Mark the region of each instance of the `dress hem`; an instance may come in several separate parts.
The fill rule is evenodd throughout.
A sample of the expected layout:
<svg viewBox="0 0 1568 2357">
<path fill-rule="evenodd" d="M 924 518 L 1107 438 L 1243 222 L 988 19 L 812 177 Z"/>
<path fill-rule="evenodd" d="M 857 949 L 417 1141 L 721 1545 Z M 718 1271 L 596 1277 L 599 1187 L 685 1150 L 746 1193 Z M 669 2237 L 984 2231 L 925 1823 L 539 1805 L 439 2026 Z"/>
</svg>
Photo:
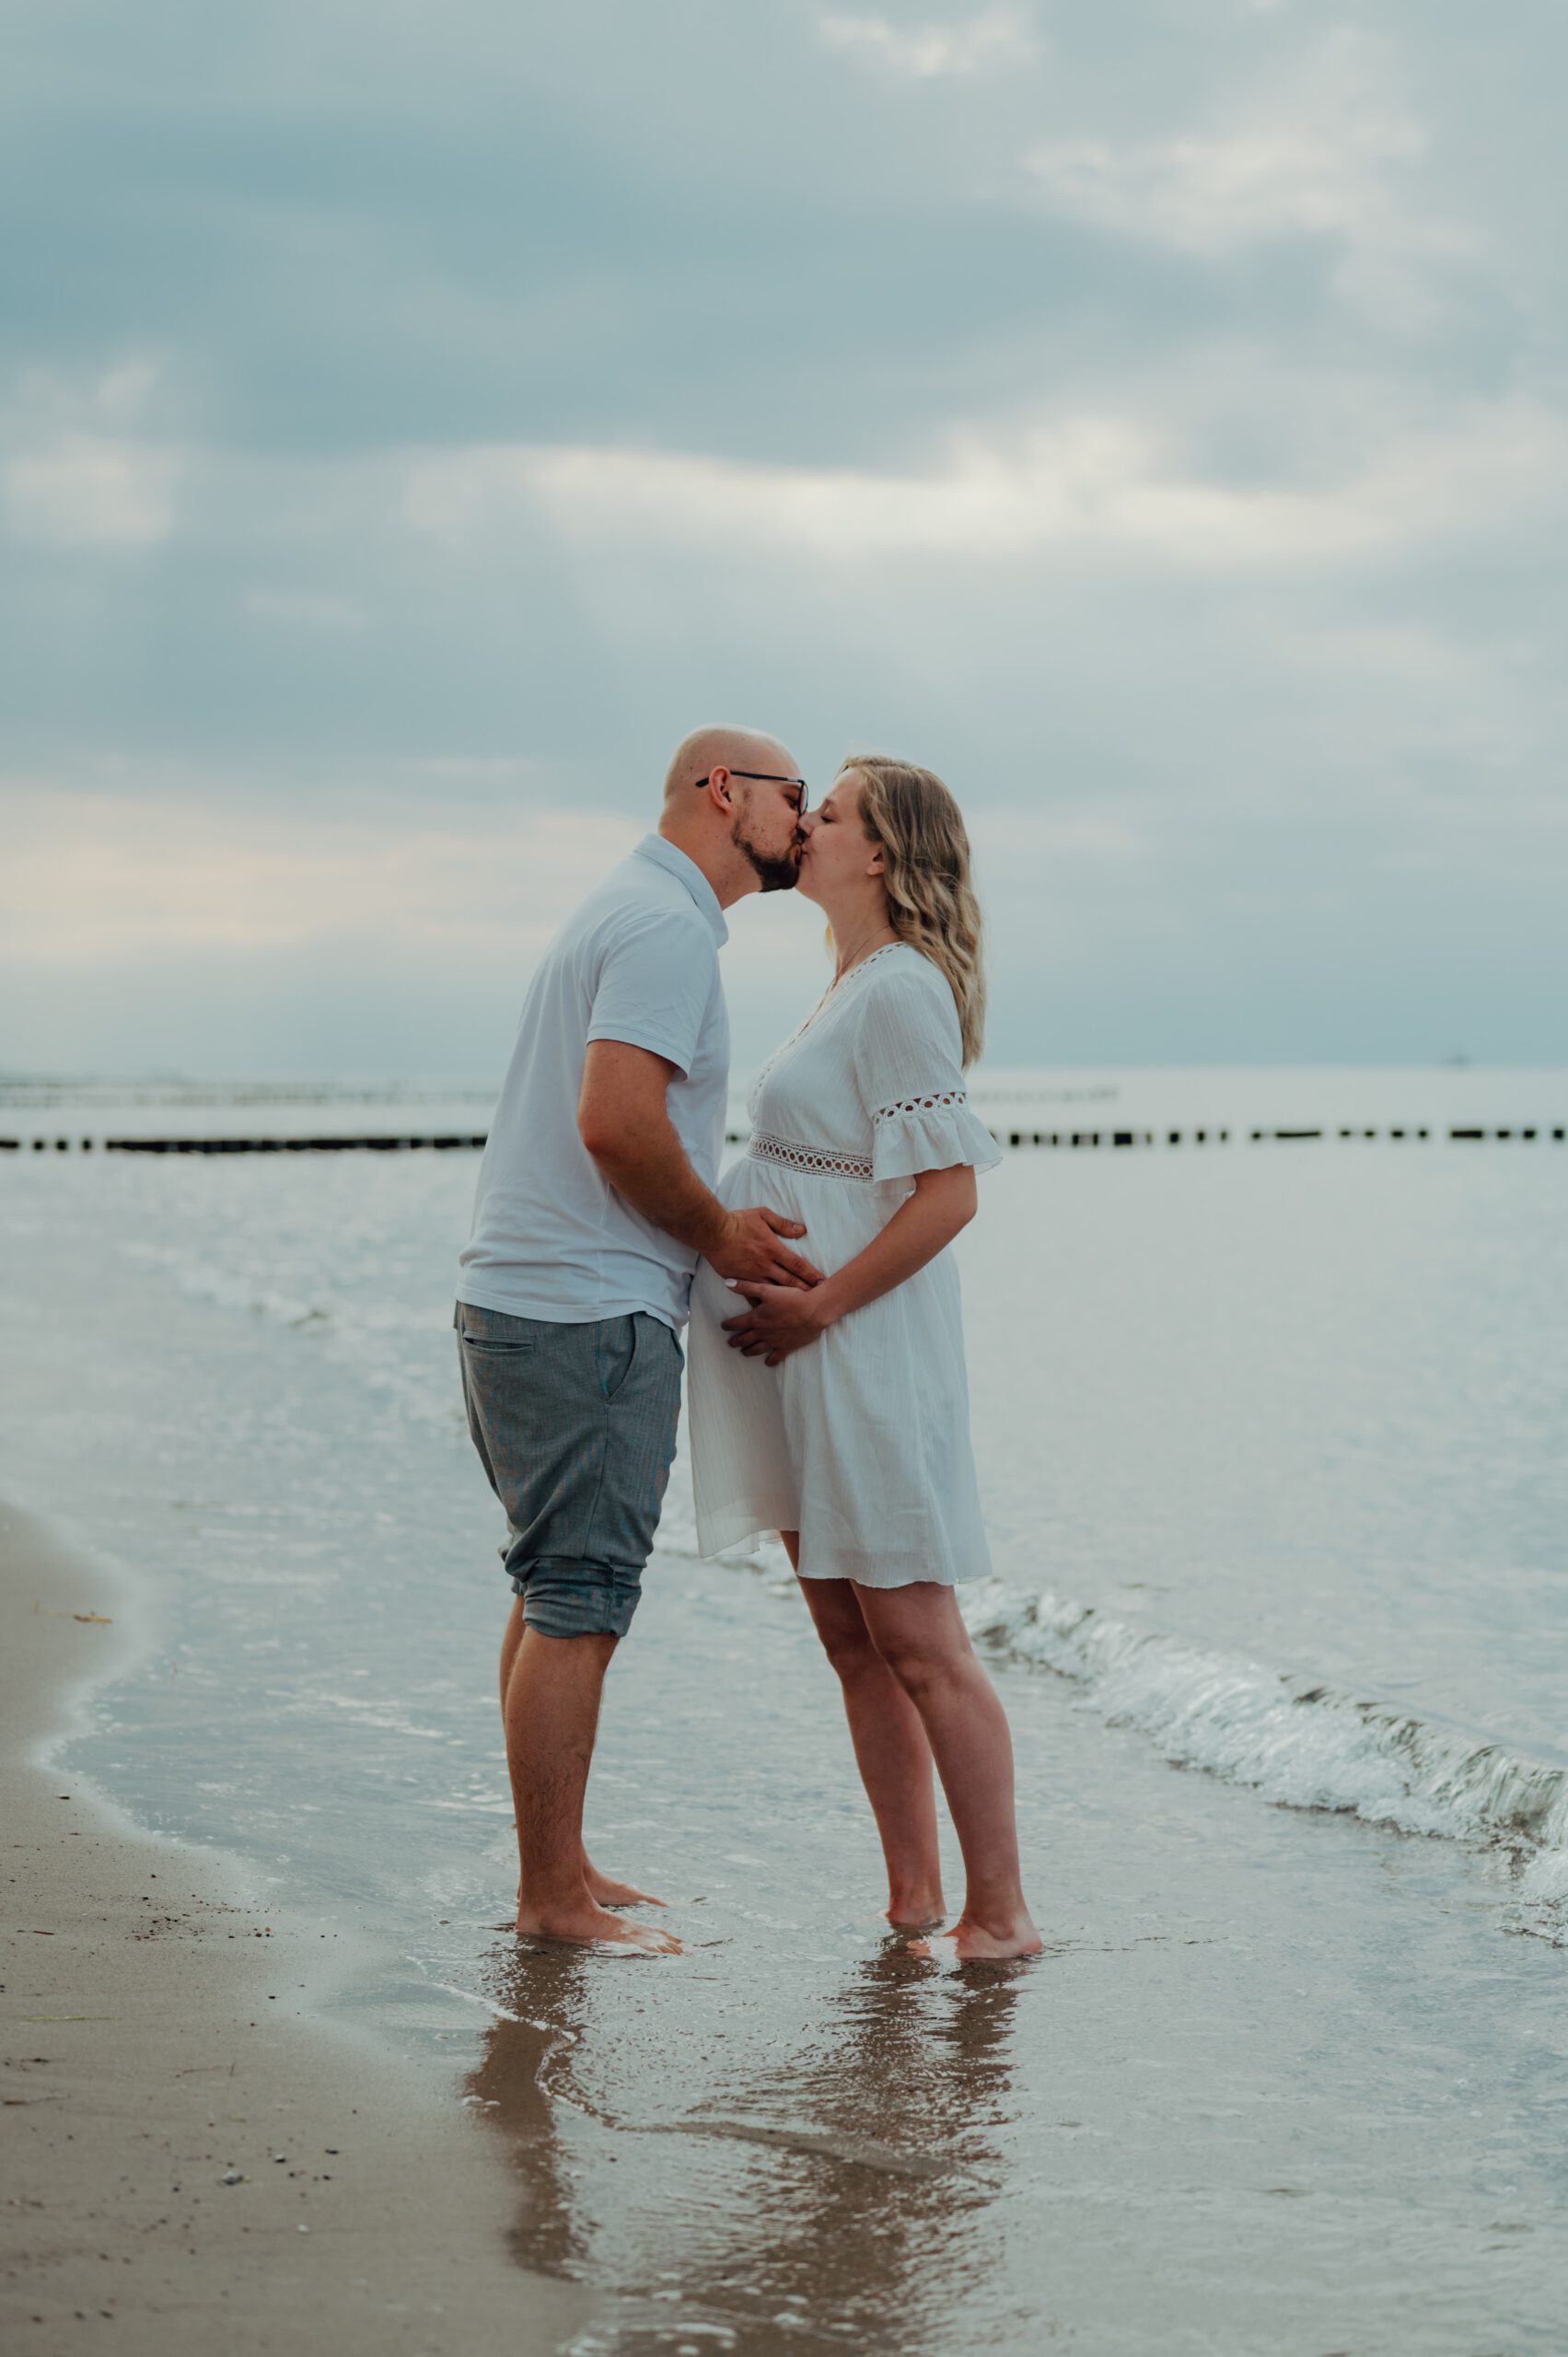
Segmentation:
<svg viewBox="0 0 1568 2357">
<path fill-rule="evenodd" d="M 915 1575 L 906 1579 L 877 1579 L 858 1578 L 851 1573 L 798 1572 L 796 1576 L 801 1580 L 826 1582 L 846 1581 L 865 1588 L 885 1592 L 917 1585 L 932 1585 L 950 1588 L 993 1577 L 993 1566 L 987 1565 L 948 1576 L 934 1575 L 923 1576 Z"/>
<path fill-rule="evenodd" d="M 763 1521 L 750 1517 L 731 1524 L 728 1536 L 714 1540 L 707 1533 L 698 1536 L 698 1554 L 702 1561 L 713 1561 L 739 1548 L 753 1555 L 761 1540 L 779 1538 L 784 1528 L 798 1529 L 800 1510 L 796 1506 L 774 1520 Z M 868 1578 L 848 1572 L 800 1571 L 795 1575 L 801 1580 L 838 1581 L 847 1580 L 863 1586 L 884 1591 L 916 1585 L 932 1585 L 953 1587 L 994 1577 L 993 1565 L 988 1561 L 973 1568 L 947 1575 L 916 1573 L 905 1578 Z"/>
<path fill-rule="evenodd" d="M 777 1537 L 783 1529 L 798 1529 L 800 1518 L 799 1507 L 791 1507 L 778 1520 L 763 1521 L 749 1517 L 719 1525 L 727 1534 L 721 1537 L 711 1536 L 714 1525 L 710 1521 L 706 1529 L 700 1531 L 697 1543 L 700 1560 L 711 1561 L 738 1547 L 744 1547 L 753 1553 L 761 1539 Z"/>
</svg>

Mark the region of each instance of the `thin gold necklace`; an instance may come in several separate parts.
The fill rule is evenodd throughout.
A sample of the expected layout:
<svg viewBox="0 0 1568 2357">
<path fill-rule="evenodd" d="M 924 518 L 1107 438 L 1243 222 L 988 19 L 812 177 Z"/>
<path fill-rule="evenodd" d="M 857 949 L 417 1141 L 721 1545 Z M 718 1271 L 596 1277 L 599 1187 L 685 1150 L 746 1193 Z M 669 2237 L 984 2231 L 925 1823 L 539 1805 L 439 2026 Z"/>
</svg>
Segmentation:
<svg viewBox="0 0 1568 2357">
<path fill-rule="evenodd" d="M 856 946 L 851 956 L 839 965 L 834 976 L 834 987 L 838 984 L 861 958 L 863 955 L 876 940 L 878 933 L 886 933 L 889 937 L 889 945 L 896 944 L 899 936 L 891 926 L 884 925 Z"/>
</svg>

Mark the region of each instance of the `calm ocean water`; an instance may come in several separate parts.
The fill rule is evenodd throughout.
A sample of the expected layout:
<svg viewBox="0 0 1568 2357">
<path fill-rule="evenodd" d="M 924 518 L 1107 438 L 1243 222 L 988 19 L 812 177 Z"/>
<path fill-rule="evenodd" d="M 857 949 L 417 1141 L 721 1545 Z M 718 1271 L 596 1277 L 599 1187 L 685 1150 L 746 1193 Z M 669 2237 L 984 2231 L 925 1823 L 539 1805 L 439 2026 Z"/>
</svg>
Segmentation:
<svg viewBox="0 0 1568 2357">
<path fill-rule="evenodd" d="M 1003 1127 L 1230 1125 L 1230 1145 L 1008 1155 L 961 1243 L 976 1444 L 998 1576 L 970 1601 L 1015 1722 L 1029 1889 L 1051 1950 L 1038 1966 L 981 1976 L 918 1965 L 880 1936 L 877 1859 L 834 1698 L 781 1556 L 701 1564 L 679 1464 L 641 1618 L 614 1670 L 590 1809 L 595 1852 L 667 1891 L 690 1956 L 655 1968 L 521 1956 L 501 1933 L 514 1862 L 491 1678 L 505 1595 L 494 1514 L 459 1412 L 449 1300 L 475 1170 L 471 1155 L 145 1159 L 17 1155 L 0 1163 L 6 1353 L 0 1488 L 144 1580 L 157 1601 L 157 1644 L 72 1758 L 150 1824 L 235 1851 L 284 1903 L 341 1933 L 318 2003 L 461 2083 L 519 2169 L 519 2255 L 579 2276 L 603 2297 L 581 2351 L 862 2344 L 895 2351 L 1035 2351 L 1053 2336 L 1098 2351 L 1548 2351 L 1562 2345 L 1568 1898 L 1568 1146 L 1357 1141 L 1251 1145 L 1249 1127 L 1562 1122 L 1568 1074 L 993 1074 L 988 1112 Z M 51 1106 L 41 1126 L 107 1133 L 110 1114 Z M 250 1106 L 225 1121 L 291 1127 L 285 1109 Z"/>
</svg>

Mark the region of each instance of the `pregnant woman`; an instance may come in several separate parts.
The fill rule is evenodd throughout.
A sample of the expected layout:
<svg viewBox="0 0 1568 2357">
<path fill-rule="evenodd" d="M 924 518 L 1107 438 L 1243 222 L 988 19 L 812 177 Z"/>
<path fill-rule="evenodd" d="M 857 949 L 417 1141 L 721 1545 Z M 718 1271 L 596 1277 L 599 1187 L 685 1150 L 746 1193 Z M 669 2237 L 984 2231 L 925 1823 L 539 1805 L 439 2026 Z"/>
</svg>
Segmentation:
<svg viewBox="0 0 1568 2357">
<path fill-rule="evenodd" d="M 1028 1956 L 1042 1945 L 1021 1893 L 1010 1739 L 1004 1710 L 969 1642 L 953 1588 L 991 1570 L 971 1454 L 958 1270 L 947 1246 L 976 1211 L 976 1173 L 999 1159 L 993 1139 L 969 1107 L 962 1072 L 981 1048 L 984 993 L 967 836 L 956 801 L 934 773 L 877 756 L 846 765 L 819 812 L 803 817 L 798 889 L 829 917 L 836 976 L 818 1008 L 766 1064 L 752 1091 L 750 1147 L 720 1185 L 729 1207 L 768 1202 L 806 1224 L 806 1251 L 829 1275 L 817 1288 L 725 1283 L 704 1261 L 694 1283 L 689 1357 L 691 1451 L 700 1550 L 705 1554 L 779 1530 L 844 1697 L 854 1752 L 885 1850 L 894 1926 L 931 1926 L 944 1918 L 932 1766 L 943 1783 L 965 1864 L 966 1904 L 949 1939 L 962 1959 Z"/>
</svg>

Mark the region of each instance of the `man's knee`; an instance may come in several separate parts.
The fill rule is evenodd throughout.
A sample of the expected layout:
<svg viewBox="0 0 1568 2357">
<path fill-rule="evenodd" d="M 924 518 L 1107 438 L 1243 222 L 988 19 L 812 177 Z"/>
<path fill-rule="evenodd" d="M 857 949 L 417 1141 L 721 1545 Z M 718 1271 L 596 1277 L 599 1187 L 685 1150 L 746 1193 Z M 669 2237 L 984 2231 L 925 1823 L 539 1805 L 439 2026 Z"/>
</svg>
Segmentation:
<svg viewBox="0 0 1568 2357">
<path fill-rule="evenodd" d="M 537 1658 L 539 1648 L 543 1648 L 547 1656 L 559 1656 L 561 1664 L 574 1666 L 597 1664 L 601 1673 L 607 1667 L 620 1642 L 612 1635 L 592 1632 L 555 1633 L 528 1625 L 525 1632 L 525 1643 L 529 1638 L 537 1642 L 534 1648 Z"/>
<path fill-rule="evenodd" d="M 585 1638 L 608 1639 L 612 1643 L 626 1634 L 640 1599 L 642 1567 L 562 1558 L 538 1558 L 514 1575 L 527 1628 L 545 1637 L 559 1640 Z"/>
</svg>

